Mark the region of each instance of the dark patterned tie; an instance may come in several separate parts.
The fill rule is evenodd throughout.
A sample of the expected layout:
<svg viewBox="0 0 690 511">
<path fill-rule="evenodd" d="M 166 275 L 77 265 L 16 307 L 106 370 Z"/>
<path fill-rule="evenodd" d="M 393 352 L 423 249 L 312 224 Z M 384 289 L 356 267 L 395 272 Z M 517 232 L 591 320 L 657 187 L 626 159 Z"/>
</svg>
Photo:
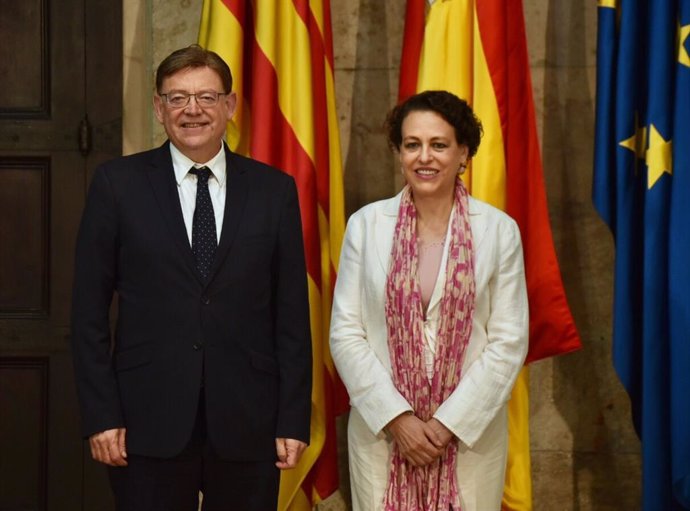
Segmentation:
<svg viewBox="0 0 690 511">
<path fill-rule="evenodd" d="M 206 167 L 193 168 L 189 171 L 197 176 L 197 181 L 196 204 L 193 217 L 192 234 L 192 250 L 196 260 L 198 270 L 206 281 L 208 278 L 217 245 L 216 225 L 214 213 L 208 187 L 208 181 L 212 171 Z"/>
</svg>

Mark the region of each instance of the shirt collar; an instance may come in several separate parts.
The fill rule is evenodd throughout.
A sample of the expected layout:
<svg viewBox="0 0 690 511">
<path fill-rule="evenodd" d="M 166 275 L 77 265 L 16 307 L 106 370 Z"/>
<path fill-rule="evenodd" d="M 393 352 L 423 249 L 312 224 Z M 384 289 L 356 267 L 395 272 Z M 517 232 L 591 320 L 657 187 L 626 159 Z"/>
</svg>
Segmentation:
<svg viewBox="0 0 690 511">
<path fill-rule="evenodd" d="M 209 168 L 217 181 L 220 187 L 223 187 L 226 176 L 226 159 L 224 147 L 222 143 L 218 152 L 212 159 L 205 163 L 199 162 L 195 162 L 183 154 L 174 144 L 170 143 L 170 148 L 175 176 L 179 187 L 183 180 L 187 175 L 189 171 L 193 166 L 197 167 L 201 167 L 205 166 Z"/>
</svg>

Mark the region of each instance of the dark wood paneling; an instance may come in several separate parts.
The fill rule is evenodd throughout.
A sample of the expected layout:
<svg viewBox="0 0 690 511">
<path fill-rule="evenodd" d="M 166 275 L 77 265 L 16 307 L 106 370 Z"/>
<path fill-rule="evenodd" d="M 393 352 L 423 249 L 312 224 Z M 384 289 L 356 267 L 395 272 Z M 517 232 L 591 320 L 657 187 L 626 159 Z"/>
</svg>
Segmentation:
<svg viewBox="0 0 690 511">
<path fill-rule="evenodd" d="M 0 230 L 2 240 L 0 250 L 0 317 L 44 317 L 48 315 L 49 279 L 49 190 L 50 162 L 49 158 L 29 157 L 25 158 L 11 157 L 0 157 Z"/>
<path fill-rule="evenodd" d="M 88 459 L 88 448 L 81 437 L 70 346 L 69 316 L 75 240 L 90 174 L 98 163 L 121 154 L 122 43 L 121 0 L 0 0 L 0 360 L 5 371 L 0 382 L 0 511 L 113 511 L 105 467 Z M 40 359 L 47 371 L 47 388 L 38 406 L 38 372 L 16 361 Z M 92 148 L 86 157 L 79 151 L 78 126 L 87 117 L 92 127 Z M 26 449 L 9 449 L 11 427 L 14 437 L 21 432 L 20 442 L 33 443 Z M 43 459 L 35 462 L 35 446 L 42 446 Z M 19 415 L 9 411 L 24 406 Z M 35 428 L 40 413 L 42 429 Z M 15 431 L 24 423 L 27 429 Z"/>
<path fill-rule="evenodd" d="M 16 358 L 0 357 L 0 440 L 0 452 L 4 462 L 0 460 L 0 510 L 46 510 L 46 464 L 47 460 L 46 439 L 48 410 L 47 405 L 48 359 L 38 357 Z"/>
<path fill-rule="evenodd" d="M 85 479 L 82 459 L 84 455 L 84 444 L 81 437 L 73 368 L 70 352 L 50 353 L 49 387 L 49 410 L 47 442 L 48 446 L 47 485 L 47 511 L 111 511 L 107 505 L 111 498 L 110 492 L 107 487 L 96 506 L 90 507 L 84 506 Z M 106 475 L 105 465 L 99 467 L 102 477 Z"/>
<path fill-rule="evenodd" d="M 0 118 L 49 118 L 50 107 L 49 103 L 50 93 L 50 58 L 48 48 L 47 0 L 0 0 L 0 74 L 3 84 L 0 88 Z"/>
</svg>

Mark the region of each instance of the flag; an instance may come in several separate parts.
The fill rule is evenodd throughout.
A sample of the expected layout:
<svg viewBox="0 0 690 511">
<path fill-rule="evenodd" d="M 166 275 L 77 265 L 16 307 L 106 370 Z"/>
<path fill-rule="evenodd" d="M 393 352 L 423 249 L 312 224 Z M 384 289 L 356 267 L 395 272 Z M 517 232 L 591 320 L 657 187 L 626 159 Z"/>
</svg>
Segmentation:
<svg viewBox="0 0 690 511">
<path fill-rule="evenodd" d="M 663 1 L 643 0 L 599 0 L 598 16 L 596 124 L 593 187 L 593 199 L 596 209 L 612 231 L 616 245 L 613 323 L 613 364 L 630 397 L 634 424 L 642 445 L 642 507 L 643 511 L 690 509 L 690 328 L 690 273 L 687 266 L 690 259 L 690 125 L 690 59 L 688 55 L 690 27 L 690 0 Z"/>
<path fill-rule="evenodd" d="M 227 141 L 233 150 L 281 169 L 294 177 L 298 187 L 307 267 L 313 349 L 313 378 L 311 436 L 310 443 L 297 468 L 281 474 L 279 510 L 311 510 L 313 505 L 334 492 L 338 486 L 337 455 L 335 432 L 335 415 L 348 403 L 344 388 L 337 378 L 328 347 L 328 334 L 332 295 L 344 227 L 344 206 L 341 153 L 335 104 L 332 38 L 329 0 L 296 0 L 276 2 L 267 0 L 204 0 L 199 40 L 202 46 L 218 53 L 230 66 L 238 99 L 237 111 L 227 128 Z"/>
<path fill-rule="evenodd" d="M 427 8 L 425 0 L 408 0 L 405 25 L 399 95 L 401 100 L 416 92 L 431 89 L 445 89 L 468 101 L 483 124 L 484 134 L 479 150 L 463 177 L 472 195 L 506 211 L 520 226 L 523 243 L 530 312 L 530 342 L 527 362 L 573 351 L 582 347 L 566 300 L 552 238 L 546 200 L 532 95 L 522 4 L 519 0 L 460 0 L 434 1 Z M 528 417 L 528 371 L 524 367 L 516 384 L 509 407 L 509 455 L 503 504 L 505 510 L 531 510 L 531 486 Z"/>
</svg>

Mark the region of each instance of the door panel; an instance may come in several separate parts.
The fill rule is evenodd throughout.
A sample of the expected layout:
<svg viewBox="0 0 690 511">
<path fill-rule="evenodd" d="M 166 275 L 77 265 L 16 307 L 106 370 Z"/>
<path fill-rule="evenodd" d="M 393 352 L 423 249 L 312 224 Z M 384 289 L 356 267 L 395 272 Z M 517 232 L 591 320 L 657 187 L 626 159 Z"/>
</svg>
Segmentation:
<svg viewBox="0 0 690 511">
<path fill-rule="evenodd" d="M 48 41 L 48 25 L 47 20 L 48 0 L 25 0 L 21 2 L 1 0 L 2 11 L 0 18 L 0 74 L 3 78 L 3 86 L 0 90 L 0 116 L 8 118 L 27 117 L 49 118 L 50 83 L 49 76 L 50 57 L 47 51 Z"/>
<path fill-rule="evenodd" d="M 10 417 L 14 419 L 0 421 L 0 451 L 4 459 L 0 466 L 0 495 L 2 495 L 2 509 L 44 509 L 47 466 L 46 454 L 48 383 L 48 362 L 46 358 L 16 357 L 0 357 L 0 417 Z M 10 459 L 13 463 L 5 463 L 5 459 Z"/>
<path fill-rule="evenodd" d="M 44 318 L 48 315 L 49 226 L 48 221 L 50 208 L 49 201 L 50 159 L 43 157 L 26 157 L 22 158 L 0 157 L 0 230 L 3 244 L 7 249 L 0 252 L 0 314 L 6 316 Z"/>
<path fill-rule="evenodd" d="M 104 468 L 91 461 L 79 433 L 79 420 L 71 361 L 69 321 L 74 245 L 89 178 L 97 164 L 121 154 L 122 64 L 121 3 L 107 0 L 0 0 L 0 153 L 0 365 L 0 509 L 48 511 L 79 510 L 107 511 L 113 508 Z"/>
</svg>

